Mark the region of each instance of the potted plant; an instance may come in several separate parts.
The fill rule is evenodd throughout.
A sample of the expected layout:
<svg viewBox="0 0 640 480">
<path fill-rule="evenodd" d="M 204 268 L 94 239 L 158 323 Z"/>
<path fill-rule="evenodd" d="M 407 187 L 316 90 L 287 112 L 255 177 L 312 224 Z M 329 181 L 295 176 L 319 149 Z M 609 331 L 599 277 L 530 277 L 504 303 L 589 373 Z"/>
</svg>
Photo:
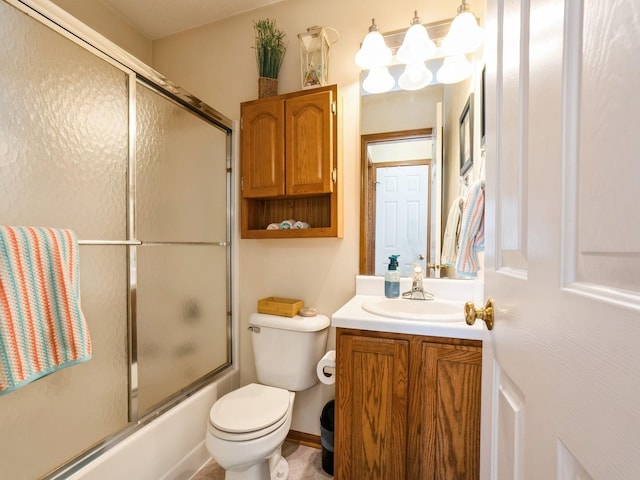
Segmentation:
<svg viewBox="0 0 640 480">
<path fill-rule="evenodd" d="M 268 19 L 254 21 L 255 43 L 256 57 L 259 74 L 259 98 L 270 96 L 277 95 L 277 80 L 287 46 L 285 45 L 284 40 L 285 34 L 277 28 L 274 20 Z"/>
</svg>

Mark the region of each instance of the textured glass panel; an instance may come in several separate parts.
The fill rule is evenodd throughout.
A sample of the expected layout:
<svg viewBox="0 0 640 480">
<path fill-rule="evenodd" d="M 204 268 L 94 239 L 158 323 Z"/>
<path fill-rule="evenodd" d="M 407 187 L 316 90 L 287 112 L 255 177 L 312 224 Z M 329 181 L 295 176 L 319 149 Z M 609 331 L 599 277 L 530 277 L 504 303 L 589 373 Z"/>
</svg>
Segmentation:
<svg viewBox="0 0 640 480">
<path fill-rule="evenodd" d="M 148 246 L 138 247 L 137 263 L 138 281 L 137 304 L 138 348 L 139 410 L 141 416 L 154 405 L 218 367 L 226 363 L 228 356 L 227 346 L 226 263 L 226 249 L 222 247 L 173 245 L 169 246 Z"/>
<path fill-rule="evenodd" d="M 226 241 L 226 134 L 218 128 L 145 86 L 137 84 L 137 183 L 136 187 L 137 213 L 137 237 L 144 241 Z"/>
<path fill-rule="evenodd" d="M 81 246 L 80 251 L 80 274 L 82 307 L 92 339 L 92 359 L 84 363 L 63 369 L 0 397 L 0 479 L 33 479 L 38 478 L 97 442 L 127 425 L 128 415 L 127 300 L 127 265 L 126 246 Z"/>
<path fill-rule="evenodd" d="M 13 224 L 55 226 L 73 228 L 81 239 L 112 239 L 125 237 L 126 178 L 128 139 L 127 77 L 123 72 L 57 33 L 0 1 L 0 113 L 0 224 Z"/>
<path fill-rule="evenodd" d="M 7 4 L 0 2 L 0 185 L 0 224 L 42 225 L 73 228 L 81 239 L 123 239 L 126 233 L 126 214 L 128 127 L 127 76 L 115 67 Z M 10 479 L 38 478 L 127 424 L 128 367 L 127 362 L 127 247 L 82 246 L 80 252 L 82 306 L 93 340 L 93 357 L 90 361 L 60 370 L 0 398 L 0 477 Z"/>
</svg>

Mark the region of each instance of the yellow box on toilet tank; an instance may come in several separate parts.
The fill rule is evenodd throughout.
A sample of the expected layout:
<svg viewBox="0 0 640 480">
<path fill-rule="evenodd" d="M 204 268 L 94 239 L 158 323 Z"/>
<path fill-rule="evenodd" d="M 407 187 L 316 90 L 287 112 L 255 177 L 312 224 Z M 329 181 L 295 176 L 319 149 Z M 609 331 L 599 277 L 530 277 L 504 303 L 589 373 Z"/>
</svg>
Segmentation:
<svg viewBox="0 0 640 480">
<path fill-rule="evenodd" d="M 296 316 L 302 307 L 303 309 L 304 303 L 302 300 L 277 297 L 269 297 L 258 300 L 258 312 L 260 313 L 291 317 Z"/>
</svg>

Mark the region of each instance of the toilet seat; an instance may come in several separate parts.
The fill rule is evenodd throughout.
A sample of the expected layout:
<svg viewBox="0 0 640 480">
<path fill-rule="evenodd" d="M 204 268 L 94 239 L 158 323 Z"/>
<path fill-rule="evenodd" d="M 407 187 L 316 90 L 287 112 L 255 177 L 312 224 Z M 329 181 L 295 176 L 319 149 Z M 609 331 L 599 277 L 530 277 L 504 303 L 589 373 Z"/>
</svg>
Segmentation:
<svg viewBox="0 0 640 480">
<path fill-rule="evenodd" d="M 284 389 L 257 384 L 250 384 L 222 396 L 211 408 L 209 418 L 209 429 L 212 434 L 219 438 L 232 441 L 243 441 L 261 437 L 279 428 L 286 420 L 290 405 L 290 392 Z"/>
</svg>

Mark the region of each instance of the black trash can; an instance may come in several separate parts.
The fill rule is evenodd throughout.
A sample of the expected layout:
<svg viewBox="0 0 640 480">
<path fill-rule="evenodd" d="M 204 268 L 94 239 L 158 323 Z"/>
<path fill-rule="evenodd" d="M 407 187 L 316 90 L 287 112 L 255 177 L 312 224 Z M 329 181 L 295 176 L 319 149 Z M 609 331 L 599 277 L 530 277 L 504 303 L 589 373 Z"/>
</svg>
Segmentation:
<svg viewBox="0 0 640 480">
<path fill-rule="evenodd" d="M 322 453 L 321 457 L 322 461 L 322 469 L 328 474 L 333 475 L 334 467 L 334 400 L 327 402 L 323 408 L 320 419 L 321 431 L 321 439 Z"/>
</svg>

